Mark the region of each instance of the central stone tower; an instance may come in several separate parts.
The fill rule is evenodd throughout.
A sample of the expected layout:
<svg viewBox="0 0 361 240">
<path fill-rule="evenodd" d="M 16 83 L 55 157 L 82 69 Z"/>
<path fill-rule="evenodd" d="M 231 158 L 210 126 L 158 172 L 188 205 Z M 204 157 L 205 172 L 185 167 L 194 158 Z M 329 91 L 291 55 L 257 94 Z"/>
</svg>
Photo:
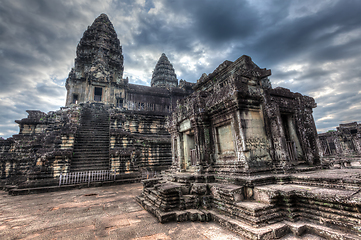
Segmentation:
<svg viewBox="0 0 361 240">
<path fill-rule="evenodd" d="M 75 67 L 72 69 L 66 82 L 67 95 L 66 100 L 66 106 L 83 102 L 102 102 L 116 104 L 116 95 L 120 95 L 120 92 L 114 92 L 114 86 L 123 84 L 123 61 L 122 48 L 113 26 L 106 14 L 101 14 L 84 33 L 77 47 L 75 63 Z"/>
</svg>

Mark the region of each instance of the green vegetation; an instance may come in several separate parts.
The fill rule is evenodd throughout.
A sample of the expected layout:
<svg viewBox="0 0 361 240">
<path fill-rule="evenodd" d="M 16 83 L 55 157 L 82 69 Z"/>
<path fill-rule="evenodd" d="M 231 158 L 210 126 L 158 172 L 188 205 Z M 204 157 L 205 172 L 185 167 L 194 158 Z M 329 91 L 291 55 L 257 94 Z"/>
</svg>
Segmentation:
<svg viewBox="0 0 361 240">
<path fill-rule="evenodd" d="M 332 132 L 336 132 L 336 130 L 328 130 L 327 133 Z"/>
</svg>

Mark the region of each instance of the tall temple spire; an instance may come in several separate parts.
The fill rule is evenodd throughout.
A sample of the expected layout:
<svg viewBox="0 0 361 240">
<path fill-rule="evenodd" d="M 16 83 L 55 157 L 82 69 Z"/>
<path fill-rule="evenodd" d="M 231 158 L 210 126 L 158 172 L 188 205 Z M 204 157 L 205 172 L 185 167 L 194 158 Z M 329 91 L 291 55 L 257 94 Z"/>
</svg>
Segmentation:
<svg viewBox="0 0 361 240">
<path fill-rule="evenodd" d="M 106 14 L 100 14 L 87 29 L 84 33 L 77 47 L 76 54 L 75 65 L 72 69 L 66 81 L 67 96 L 66 105 L 91 101 L 98 101 L 111 103 L 115 102 L 115 93 L 109 89 L 110 86 L 117 85 L 121 85 L 123 82 L 123 61 L 122 48 L 113 26 Z"/>
<path fill-rule="evenodd" d="M 166 87 L 164 88 L 171 87 L 176 87 L 178 86 L 178 82 L 173 66 L 170 62 L 164 52 L 162 54 L 156 65 L 152 75 L 151 86 L 154 87 Z"/>
<path fill-rule="evenodd" d="M 75 73 L 75 78 L 84 78 L 90 81 L 111 82 L 119 82 L 123 76 L 123 61 L 122 48 L 113 26 L 106 14 L 102 14 L 95 19 L 93 23 L 84 33 L 77 47 L 75 63 L 75 68 L 71 71 Z M 98 79 L 99 74 L 96 73 L 99 71 L 108 76 Z M 99 62 L 103 62 L 102 66 L 106 66 L 105 69 L 99 69 Z"/>
</svg>

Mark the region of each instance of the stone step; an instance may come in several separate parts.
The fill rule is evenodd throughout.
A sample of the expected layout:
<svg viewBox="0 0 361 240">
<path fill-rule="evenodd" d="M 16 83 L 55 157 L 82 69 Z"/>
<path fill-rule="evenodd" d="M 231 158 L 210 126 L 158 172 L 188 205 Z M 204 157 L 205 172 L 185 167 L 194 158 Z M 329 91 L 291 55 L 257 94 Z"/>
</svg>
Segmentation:
<svg viewBox="0 0 361 240">
<path fill-rule="evenodd" d="M 90 155 L 88 156 L 81 156 L 83 157 L 74 156 L 74 158 L 72 158 L 72 162 L 81 162 L 85 163 L 90 162 L 90 163 L 96 161 L 105 161 L 105 160 L 109 161 L 110 157 L 105 155 L 103 156 L 98 156 L 94 157 Z"/>
<path fill-rule="evenodd" d="M 101 164 L 106 163 L 110 163 L 109 158 L 98 158 L 90 159 L 90 158 L 86 160 L 82 159 L 72 159 L 72 165 L 81 165 L 79 164 L 86 165 L 91 165 L 101 163 Z"/>
<path fill-rule="evenodd" d="M 94 133 L 95 134 L 91 133 L 93 134 L 83 134 L 80 136 L 76 136 L 76 139 L 80 141 L 87 141 L 91 140 L 98 141 L 109 141 L 108 138 L 109 140 L 109 135 L 98 135 Z"/>
<path fill-rule="evenodd" d="M 258 228 L 251 226 L 243 222 L 224 215 L 218 212 L 211 210 L 207 211 L 212 215 L 212 219 L 219 224 L 224 227 L 248 239 L 274 239 L 282 237 L 289 233 L 289 227 L 284 223 L 279 223 L 271 224 L 267 226 Z"/>
<path fill-rule="evenodd" d="M 71 167 L 71 171 L 76 171 L 74 170 L 82 171 L 99 170 L 109 170 L 109 165 L 105 165 L 105 164 L 103 165 L 93 165 L 79 166 L 75 165 Z"/>
<path fill-rule="evenodd" d="M 91 162 L 89 163 L 96 161 L 105 161 L 105 160 L 109 161 L 109 156 L 105 156 L 93 157 L 89 156 L 86 156 L 82 157 L 76 157 L 72 158 L 72 162 L 80 162 L 84 163 Z"/>
<path fill-rule="evenodd" d="M 355 192 L 350 190 L 331 189 L 329 188 L 316 187 L 304 185 L 286 184 L 283 185 L 279 184 L 270 184 L 272 185 L 258 186 L 254 188 L 254 196 L 255 200 L 265 203 L 271 203 L 281 197 L 304 197 L 310 199 L 316 199 L 320 201 L 328 202 L 332 202 L 339 203 L 340 201 L 343 203 L 353 205 L 351 197 L 353 196 Z"/>
<path fill-rule="evenodd" d="M 101 147 L 108 147 L 110 145 L 109 142 L 104 142 L 106 141 L 100 142 L 86 141 L 82 141 L 80 142 L 76 141 L 75 144 L 76 149 L 78 147 L 87 147 L 92 148 L 100 146 Z"/>
<path fill-rule="evenodd" d="M 359 212 L 360 206 L 361 193 L 357 191 L 334 189 L 301 185 L 289 184 L 283 185 L 271 184 L 273 185 L 260 186 L 254 188 L 254 195 L 256 200 L 263 202 L 273 203 L 278 202 L 278 205 L 283 207 L 286 216 L 292 219 L 300 217 L 309 221 L 319 223 L 339 229 L 351 229 L 354 234 L 360 233 L 361 227 L 361 213 Z"/>
<path fill-rule="evenodd" d="M 73 157 L 76 156 L 92 156 L 93 154 L 97 156 L 101 155 L 105 155 L 109 156 L 109 152 L 105 149 L 101 150 L 97 149 L 83 148 L 85 149 L 77 149 L 77 150 L 73 152 Z"/>
<path fill-rule="evenodd" d="M 72 167 L 81 168 L 93 167 L 102 166 L 107 166 L 107 167 L 109 166 L 109 162 L 97 162 L 99 163 L 83 164 L 73 164 Z"/>
<path fill-rule="evenodd" d="M 103 123 L 93 122 L 90 122 L 86 123 L 81 123 L 80 127 L 81 131 L 83 129 L 85 130 L 90 129 L 94 129 L 105 130 L 109 129 L 109 123 L 107 122 Z"/>
<path fill-rule="evenodd" d="M 98 156 L 100 155 L 109 156 L 109 151 L 106 149 L 101 151 L 99 150 L 85 148 L 83 149 L 78 149 L 74 152 L 73 153 L 73 157 L 78 156 L 76 157 L 87 156 Z"/>
<path fill-rule="evenodd" d="M 107 111 L 103 109 L 92 106 L 91 108 L 85 107 L 82 110 L 81 125 L 77 132 L 76 136 L 71 165 L 71 171 L 77 170 L 82 171 L 93 170 L 97 170 L 100 168 L 102 170 L 108 170 L 110 158 L 109 157 L 109 115 Z"/>
<path fill-rule="evenodd" d="M 104 137 L 109 136 L 109 132 L 103 131 L 98 131 L 91 130 L 87 131 L 78 131 L 77 136 L 80 137 L 84 137 L 84 136 L 97 134 L 97 136 L 101 136 Z"/>
<path fill-rule="evenodd" d="M 78 148 L 75 150 L 74 150 L 73 154 L 80 155 L 80 156 L 88 154 L 88 155 L 95 154 L 102 154 L 109 155 L 109 152 L 108 147 L 100 149 L 97 149 L 86 147 L 82 148 Z"/>
<path fill-rule="evenodd" d="M 91 155 L 89 156 L 98 155 L 107 155 L 108 157 L 109 153 L 108 148 L 100 149 L 84 148 L 77 148 L 73 153 L 75 157 L 75 155 L 80 156 L 86 156 Z"/>
<path fill-rule="evenodd" d="M 101 140 L 107 139 L 109 138 L 109 134 L 105 134 L 89 133 L 83 133 L 79 135 L 77 135 L 78 140 L 79 139 L 80 140 L 86 139 L 90 137 L 92 138 L 90 139 L 103 139 Z"/>
<path fill-rule="evenodd" d="M 100 144 L 109 145 L 108 138 L 104 138 L 106 139 L 104 140 L 103 141 L 97 138 L 87 138 L 83 139 L 77 139 L 75 142 L 75 144 L 81 145 L 82 144 Z"/>
<path fill-rule="evenodd" d="M 312 223 L 303 221 L 293 222 L 288 221 L 284 221 L 289 227 L 291 232 L 292 233 L 280 239 L 285 240 L 290 240 L 292 235 L 298 237 L 294 239 L 302 239 L 306 240 L 311 239 L 316 239 L 315 240 L 319 239 L 340 240 L 338 239 L 346 240 L 350 240 L 361 239 L 361 235 L 355 235 L 337 230 L 330 227 L 323 226 L 316 223 Z"/>
<path fill-rule="evenodd" d="M 109 145 L 109 137 L 103 137 L 89 136 L 85 136 L 87 137 L 78 138 L 75 140 L 75 144 L 100 144 Z"/>
<path fill-rule="evenodd" d="M 91 131 L 108 132 L 109 130 L 109 125 L 101 126 L 94 124 L 96 125 L 84 126 L 84 125 L 79 128 L 78 132 L 86 132 Z"/>
<path fill-rule="evenodd" d="M 95 157 L 104 156 L 109 157 L 109 152 L 107 151 L 98 151 L 85 149 L 82 151 L 76 150 L 78 151 L 73 153 L 73 157 Z"/>
<path fill-rule="evenodd" d="M 81 172 L 92 171 L 107 170 L 108 170 L 108 167 L 97 167 L 95 168 L 89 167 L 87 168 L 72 168 L 71 167 L 70 172 Z"/>
<path fill-rule="evenodd" d="M 74 159 L 73 161 L 72 159 L 72 165 L 89 165 L 100 164 L 107 163 L 107 164 L 109 163 L 109 159 L 90 159 L 87 161 L 82 160 L 78 159 Z"/>
<path fill-rule="evenodd" d="M 274 208 L 275 207 L 273 204 L 269 204 L 255 201 L 240 201 L 242 202 L 238 202 L 235 204 L 237 207 L 246 211 L 251 215 L 254 216 L 258 216 L 262 214 L 263 214 L 263 212 Z"/>
<path fill-rule="evenodd" d="M 215 211 L 209 210 L 213 220 L 218 223 L 222 226 L 234 232 L 247 239 L 295 239 L 299 238 L 302 239 L 314 239 L 312 238 L 305 238 L 305 236 L 315 236 L 314 240 L 315 239 L 342 239 L 347 240 L 356 239 L 360 239 L 360 236 L 344 232 L 328 227 L 313 223 L 306 222 L 302 221 L 295 222 L 283 221 L 279 223 L 271 224 L 264 227 L 258 228 L 253 227 L 243 223 L 242 221 L 239 221 L 223 215 Z M 291 238 L 291 236 L 295 236 L 298 238 Z"/>
<path fill-rule="evenodd" d="M 79 158 L 77 157 L 73 158 L 72 161 L 73 163 L 77 162 L 86 163 L 90 163 L 102 161 L 108 161 L 111 159 L 107 156 L 102 156 L 96 157 L 86 156 L 84 157 Z"/>
<path fill-rule="evenodd" d="M 242 220 L 245 223 L 251 226 L 256 227 L 261 227 L 282 221 L 284 218 L 284 213 L 279 208 L 269 204 L 265 204 L 261 203 L 248 201 L 246 202 L 242 202 L 234 204 L 228 204 L 220 202 L 214 199 L 213 205 L 214 209 L 218 209 L 226 215 L 238 220 Z"/>
<path fill-rule="evenodd" d="M 96 148 L 95 146 L 93 147 L 80 147 L 76 148 L 73 152 L 75 154 L 82 154 L 87 153 L 92 154 L 97 153 L 95 154 L 104 153 L 109 154 L 109 147 L 107 146 Z"/>
</svg>

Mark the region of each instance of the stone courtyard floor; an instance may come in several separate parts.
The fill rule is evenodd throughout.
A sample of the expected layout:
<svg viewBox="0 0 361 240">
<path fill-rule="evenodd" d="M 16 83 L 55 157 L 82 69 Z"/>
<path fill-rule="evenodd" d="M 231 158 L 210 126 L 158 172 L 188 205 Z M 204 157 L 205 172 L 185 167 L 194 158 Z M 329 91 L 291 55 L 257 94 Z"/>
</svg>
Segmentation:
<svg viewBox="0 0 361 240">
<path fill-rule="evenodd" d="M 134 184 L 120 185 L 102 187 L 77 189 L 67 191 L 15 196 L 11 196 L 0 190 L 0 239 L 119 239 L 159 240 L 172 239 L 185 239 L 189 240 L 198 239 L 242 239 L 237 235 L 212 222 L 189 222 L 160 224 L 156 218 L 137 204 L 134 198 L 142 192 L 142 186 L 139 182 Z"/>
</svg>

